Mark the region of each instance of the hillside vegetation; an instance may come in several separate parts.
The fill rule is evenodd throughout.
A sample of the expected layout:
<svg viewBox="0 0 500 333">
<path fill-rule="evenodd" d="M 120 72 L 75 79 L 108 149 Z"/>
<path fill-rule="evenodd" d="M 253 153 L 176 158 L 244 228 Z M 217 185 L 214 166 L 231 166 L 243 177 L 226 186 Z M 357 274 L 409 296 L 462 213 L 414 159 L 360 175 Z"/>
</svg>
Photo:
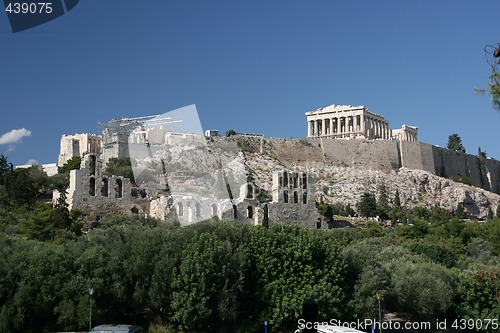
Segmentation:
<svg viewBox="0 0 500 333">
<path fill-rule="evenodd" d="M 45 332 L 65 330 L 83 330 L 88 327 L 89 305 L 92 301 L 93 324 L 126 322 L 149 327 L 149 332 L 201 331 L 253 332 L 266 320 L 271 323 L 273 332 L 295 330 L 303 301 L 312 297 L 319 302 L 321 320 L 338 319 L 342 321 L 377 317 L 376 292 L 383 294 L 381 303 L 384 313 L 393 312 L 409 320 L 440 320 L 500 318 L 500 218 L 491 216 L 485 223 L 465 222 L 459 212 L 416 206 L 410 210 L 395 204 L 387 213 L 402 221 L 386 228 L 374 221 L 367 222 L 364 229 L 348 228 L 313 230 L 297 226 L 254 227 L 236 222 L 207 221 L 183 228 L 157 220 L 134 216 L 115 216 L 101 221 L 82 234 L 78 211 L 69 211 L 61 201 L 55 208 L 46 203 L 46 189 L 56 184 L 55 179 L 47 179 L 32 169 L 14 171 L 7 163 L 0 176 L 0 332 Z M 362 194 L 365 202 L 355 207 L 368 215 L 383 212 L 384 206 L 370 194 Z M 350 213 L 353 208 L 322 203 L 318 207 L 323 214 Z M 95 286 L 95 294 L 90 298 L 89 285 Z M 496 332 L 491 325 L 488 331 Z"/>
</svg>

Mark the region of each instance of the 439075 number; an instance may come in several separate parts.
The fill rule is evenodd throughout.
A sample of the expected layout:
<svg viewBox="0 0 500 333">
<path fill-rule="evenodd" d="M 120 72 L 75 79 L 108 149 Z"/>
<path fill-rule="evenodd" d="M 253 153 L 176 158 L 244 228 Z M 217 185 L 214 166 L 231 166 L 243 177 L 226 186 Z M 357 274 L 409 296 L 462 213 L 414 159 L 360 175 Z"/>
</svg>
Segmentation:
<svg viewBox="0 0 500 333">
<path fill-rule="evenodd" d="M 10 14 L 14 13 L 15 14 L 44 14 L 42 13 L 48 14 L 52 13 L 52 2 L 40 2 L 36 3 L 34 2 L 30 3 L 24 2 L 19 3 L 18 1 L 14 3 L 9 3 L 6 8 L 6 12 Z"/>
</svg>

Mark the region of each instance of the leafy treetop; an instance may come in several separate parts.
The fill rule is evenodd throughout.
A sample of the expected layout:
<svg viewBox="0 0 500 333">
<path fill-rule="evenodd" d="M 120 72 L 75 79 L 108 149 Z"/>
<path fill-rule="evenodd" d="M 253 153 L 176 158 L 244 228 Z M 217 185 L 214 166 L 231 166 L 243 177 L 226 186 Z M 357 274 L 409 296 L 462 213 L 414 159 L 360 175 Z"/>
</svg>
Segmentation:
<svg viewBox="0 0 500 333">
<path fill-rule="evenodd" d="M 458 152 L 465 153 L 465 148 L 462 144 L 462 141 L 459 135 L 455 133 L 449 136 L 447 148 L 454 151 Z"/>
</svg>

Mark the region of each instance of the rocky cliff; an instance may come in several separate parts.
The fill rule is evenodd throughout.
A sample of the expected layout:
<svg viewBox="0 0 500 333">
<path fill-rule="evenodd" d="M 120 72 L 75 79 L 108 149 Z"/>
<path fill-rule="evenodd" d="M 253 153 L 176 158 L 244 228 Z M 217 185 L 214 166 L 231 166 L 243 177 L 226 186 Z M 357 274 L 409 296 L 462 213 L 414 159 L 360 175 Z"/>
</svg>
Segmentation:
<svg viewBox="0 0 500 333">
<path fill-rule="evenodd" d="M 304 170 L 314 174 L 316 181 L 316 199 L 332 203 L 339 202 L 355 206 L 364 192 L 371 192 L 377 195 L 381 185 L 385 185 L 390 201 L 398 189 L 403 206 L 412 207 L 416 205 L 428 207 L 436 206 L 450 210 L 456 210 L 459 205 L 463 206 L 466 213 L 473 217 L 482 219 L 487 217 L 490 210 L 495 212 L 500 203 L 500 195 L 492 191 L 500 191 L 500 162 L 490 159 L 480 159 L 472 155 L 460 154 L 430 145 L 417 142 L 378 141 L 317 139 L 265 139 L 234 136 L 230 138 L 216 138 L 212 145 L 226 151 L 243 150 L 247 170 L 252 176 L 257 186 L 266 192 L 271 190 L 272 172 L 278 169 Z M 469 180 L 474 186 L 457 182 L 461 177 Z"/>
</svg>

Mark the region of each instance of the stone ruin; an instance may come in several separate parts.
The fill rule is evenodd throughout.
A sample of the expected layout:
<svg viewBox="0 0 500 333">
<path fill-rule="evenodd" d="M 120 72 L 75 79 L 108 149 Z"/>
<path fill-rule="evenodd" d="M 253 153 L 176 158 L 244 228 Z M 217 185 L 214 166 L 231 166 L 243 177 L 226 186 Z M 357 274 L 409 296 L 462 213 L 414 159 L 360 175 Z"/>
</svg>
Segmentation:
<svg viewBox="0 0 500 333">
<path fill-rule="evenodd" d="M 137 214 L 156 218 L 166 221 L 177 221 L 182 225 L 188 225 L 204 220 L 215 218 L 226 221 L 238 221 L 254 225 L 262 225 L 264 220 L 265 206 L 267 206 L 268 222 L 270 226 L 277 223 L 298 224 L 314 228 L 327 228 L 327 224 L 316 211 L 313 178 L 305 172 L 297 172 L 286 170 L 275 171 L 273 177 L 272 200 L 258 200 L 256 194 L 256 187 L 254 183 L 249 181 L 241 185 L 234 197 L 218 199 L 214 197 L 203 197 L 190 193 L 169 193 L 168 186 L 162 191 L 141 187 L 124 177 L 104 174 L 105 165 L 98 154 L 86 154 L 82 160 L 80 169 L 70 171 L 70 185 L 66 193 L 66 199 L 69 209 L 78 209 L 82 211 L 87 221 L 97 221 L 105 217 L 120 214 Z M 55 194 L 54 201 L 60 196 Z"/>
</svg>

